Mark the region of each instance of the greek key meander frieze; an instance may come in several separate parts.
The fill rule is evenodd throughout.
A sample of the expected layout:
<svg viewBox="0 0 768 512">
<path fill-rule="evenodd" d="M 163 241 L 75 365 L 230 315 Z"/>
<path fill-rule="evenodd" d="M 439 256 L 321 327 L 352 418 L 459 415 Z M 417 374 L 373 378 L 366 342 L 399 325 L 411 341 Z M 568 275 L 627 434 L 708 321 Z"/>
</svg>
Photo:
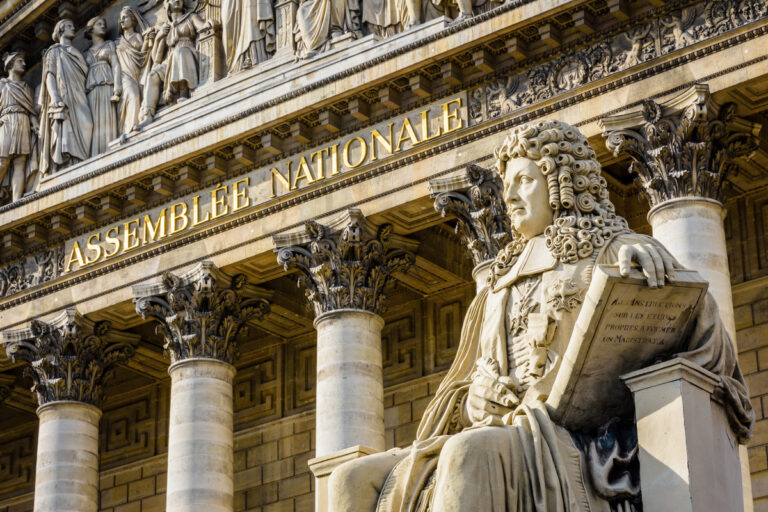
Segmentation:
<svg viewBox="0 0 768 512">
<path fill-rule="evenodd" d="M 473 123 L 478 124 L 607 77 L 611 75 L 746 25 L 768 16 L 768 4 L 760 0 L 712 0 L 687 7 L 617 35 L 562 56 L 556 59 L 510 75 L 472 90 L 469 95 L 470 118 Z"/>
</svg>

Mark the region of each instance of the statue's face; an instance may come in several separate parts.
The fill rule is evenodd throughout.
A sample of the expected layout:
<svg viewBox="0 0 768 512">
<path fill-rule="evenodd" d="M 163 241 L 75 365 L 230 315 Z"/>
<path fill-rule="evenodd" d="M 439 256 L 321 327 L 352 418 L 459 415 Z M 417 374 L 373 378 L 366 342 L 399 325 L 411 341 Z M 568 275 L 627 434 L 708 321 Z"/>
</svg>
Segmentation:
<svg viewBox="0 0 768 512">
<path fill-rule="evenodd" d="M 20 73 L 24 73 L 26 70 L 26 63 L 24 57 L 19 56 L 14 59 L 11 66 L 11 70 Z"/>
<path fill-rule="evenodd" d="M 100 18 L 95 21 L 92 30 L 92 34 L 100 36 L 105 36 L 107 31 L 106 21 Z"/>
<path fill-rule="evenodd" d="M 120 15 L 120 24 L 123 30 L 129 30 L 134 28 L 133 16 L 128 12 L 123 11 Z"/>
<path fill-rule="evenodd" d="M 183 5 L 182 0 L 170 0 L 169 2 L 171 10 L 174 12 L 180 12 L 182 11 Z"/>
<path fill-rule="evenodd" d="M 504 182 L 504 199 L 507 206 L 507 211 L 515 230 L 528 240 L 543 233 L 548 226 L 553 222 L 553 210 L 549 204 L 549 196 L 546 178 L 533 160 L 526 158 L 518 158 L 507 161 Z"/>
</svg>

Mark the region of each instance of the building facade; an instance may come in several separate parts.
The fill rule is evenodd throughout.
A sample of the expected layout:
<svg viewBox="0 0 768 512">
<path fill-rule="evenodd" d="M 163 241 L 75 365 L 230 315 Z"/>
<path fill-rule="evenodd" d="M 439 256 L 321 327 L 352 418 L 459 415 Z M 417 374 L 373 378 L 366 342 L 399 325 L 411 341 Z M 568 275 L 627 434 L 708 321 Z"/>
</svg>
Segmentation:
<svg viewBox="0 0 768 512">
<path fill-rule="evenodd" d="M 6 72 L 0 84 L 0 241 L 0 324 L 6 355 L 0 362 L 0 511 L 67 510 L 114 512 L 181 511 L 202 503 L 211 510 L 264 511 L 323 510 L 325 476 L 338 462 L 414 442 L 420 418 L 456 355 L 464 315 L 510 233 L 492 154 L 512 127 L 542 119 L 558 119 L 581 129 L 597 153 L 616 210 L 636 232 L 654 234 L 684 264 L 705 276 L 738 352 L 757 420 L 741 461 L 746 510 L 768 510 L 768 356 L 768 130 L 768 6 L 763 0 L 530 0 L 392 3 L 316 0 L 81 1 L 7 0 L 0 7 L 0 47 Z"/>
</svg>

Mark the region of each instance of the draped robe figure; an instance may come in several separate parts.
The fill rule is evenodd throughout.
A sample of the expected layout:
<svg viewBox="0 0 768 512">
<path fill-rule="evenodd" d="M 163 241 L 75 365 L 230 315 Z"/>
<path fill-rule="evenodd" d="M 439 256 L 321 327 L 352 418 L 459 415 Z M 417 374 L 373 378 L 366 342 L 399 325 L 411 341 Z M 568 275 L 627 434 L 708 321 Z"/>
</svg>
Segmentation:
<svg viewBox="0 0 768 512">
<path fill-rule="evenodd" d="M 142 83 L 148 70 L 149 52 L 143 35 L 149 28 L 141 15 L 131 7 L 124 7 L 121 11 L 121 21 L 120 38 L 116 47 L 117 57 L 120 63 L 122 92 L 118 109 L 120 133 L 127 134 L 134 130 L 139 121 L 139 117 L 141 106 L 141 91 Z M 152 34 L 146 35 L 149 39 Z"/>
<path fill-rule="evenodd" d="M 225 49 L 227 65 L 229 72 L 236 72 L 258 64 L 266 60 L 274 53 L 276 32 L 273 8 L 270 0 L 233 0 L 222 3 L 222 36 Z"/>
<path fill-rule="evenodd" d="M 115 99 L 120 98 L 115 93 L 115 81 L 119 80 L 120 74 L 119 67 L 113 70 L 113 62 L 117 59 L 115 43 L 111 41 L 104 41 L 90 47 L 84 54 L 89 67 L 86 83 L 86 90 L 93 121 L 93 133 L 91 145 L 91 156 L 95 156 L 107 150 L 109 142 L 116 139 L 119 134 L 119 125 Z"/>
<path fill-rule="evenodd" d="M 294 33 L 297 44 L 297 55 L 302 58 L 309 58 L 317 52 L 324 51 L 331 38 L 347 33 L 351 33 L 356 37 L 360 35 L 360 6 L 356 0 L 303 0 L 297 9 Z"/>
<path fill-rule="evenodd" d="M 24 56 L 14 51 L 4 59 L 4 67 L 9 70 L 9 77 L 0 79 L 0 184 L 4 185 L 10 181 L 12 191 L 11 199 L 15 201 L 21 198 L 30 179 L 37 171 L 38 166 L 36 133 L 38 123 L 32 88 L 21 77 L 21 70 L 25 70 Z M 10 169 L 10 180 L 5 179 Z"/>
<path fill-rule="evenodd" d="M 596 264 L 615 264 L 622 259 L 622 249 L 639 247 L 665 255 L 666 260 L 675 263 L 657 240 L 630 232 L 625 220 L 615 215 L 599 165 L 585 138 L 574 128 L 555 120 L 517 127 L 497 151 L 497 168 L 503 176 L 510 158 L 531 159 L 547 180 L 549 201 L 553 209 L 545 232 L 527 239 L 516 232 L 514 241 L 498 254 L 492 266 L 490 284 L 479 292 L 466 313 L 456 358 L 422 417 L 414 444 L 408 449 L 397 449 L 348 462 L 336 468 L 328 484 L 332 511 L 423 512 L 484 511 L 503 512 L 611 512 L 611 503 L 597 492 L 585 450 L 571 433 L 551 420 L 546 403 Z M 754 418 L 744 380 L 739 369 L 735 351 L 722 324 L 713 298 L 709 294 L 694 320 L 693 330 L 669 356 L 684 357 L 717 375 L 732 431 L 741 442 L 750 435 Z M 509 404 L 509 413 L 473 418 L 468 404 L 473 400 L 470 389 L 482 374 L 496 374 L 496 382 L 508 382 L 521 402 Z M 623 500 L 632 500 L 638 489 L 627 486 Z M 513 216 L 520 210 L 507 204 Z M 505 190 L 511 187 L 505 175 Z"/>
<path fill-rule="evenodd" d="M 64 166 L 84 160 L 90 156 L 90 150 L 93 124 L 85 87 L 88 66 L 81 52 L 71 45 L 71 37 L 74 37 L 74 27 L 71 21 L 65 19 L 58 22 L 54 30 L 54 44 L 46 52 L 43 58 L 41 87 L 39 99 L 41 131 L 40 152 L 40 174 L 55 172 Z M 60 99 L 63 106 L 54 104 L 54 99 Z M 69 24 L 63 28 L 61 24 Z"/>
</svg>

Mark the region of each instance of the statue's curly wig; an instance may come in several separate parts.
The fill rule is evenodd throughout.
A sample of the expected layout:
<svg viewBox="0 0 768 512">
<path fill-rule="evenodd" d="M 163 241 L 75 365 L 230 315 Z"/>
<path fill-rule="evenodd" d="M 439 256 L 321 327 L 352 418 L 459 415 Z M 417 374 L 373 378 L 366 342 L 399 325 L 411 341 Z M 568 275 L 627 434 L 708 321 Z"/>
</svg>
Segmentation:
<svg viewBox="0 0 768 512">
<path fill-rule="evenodd" d="M 629 231 L 626 220 L 616 215 L 614 206 L 609 199 L 607 183 L 601 174 L 601 168 L 594 151 L 577 128 L 562 122 L 553 120 L 545 120 L 515 127 L 495 151 L 496 159 L 495 170 L 504 178 L 508 161 L 515 158 L 527 158 L 534 161 L 547 179 L 550 205 L 554 211 L 553 222 L 545 231 L 547 247 L 555 258 L 564 263 L 573 263 L 591 256 L 617 234 Z M 502 274 L 513 264 L 525 245 L 525 240 L 515 232 L 513 241 L 497 255 L 493 274 Z"/>
</svg>

